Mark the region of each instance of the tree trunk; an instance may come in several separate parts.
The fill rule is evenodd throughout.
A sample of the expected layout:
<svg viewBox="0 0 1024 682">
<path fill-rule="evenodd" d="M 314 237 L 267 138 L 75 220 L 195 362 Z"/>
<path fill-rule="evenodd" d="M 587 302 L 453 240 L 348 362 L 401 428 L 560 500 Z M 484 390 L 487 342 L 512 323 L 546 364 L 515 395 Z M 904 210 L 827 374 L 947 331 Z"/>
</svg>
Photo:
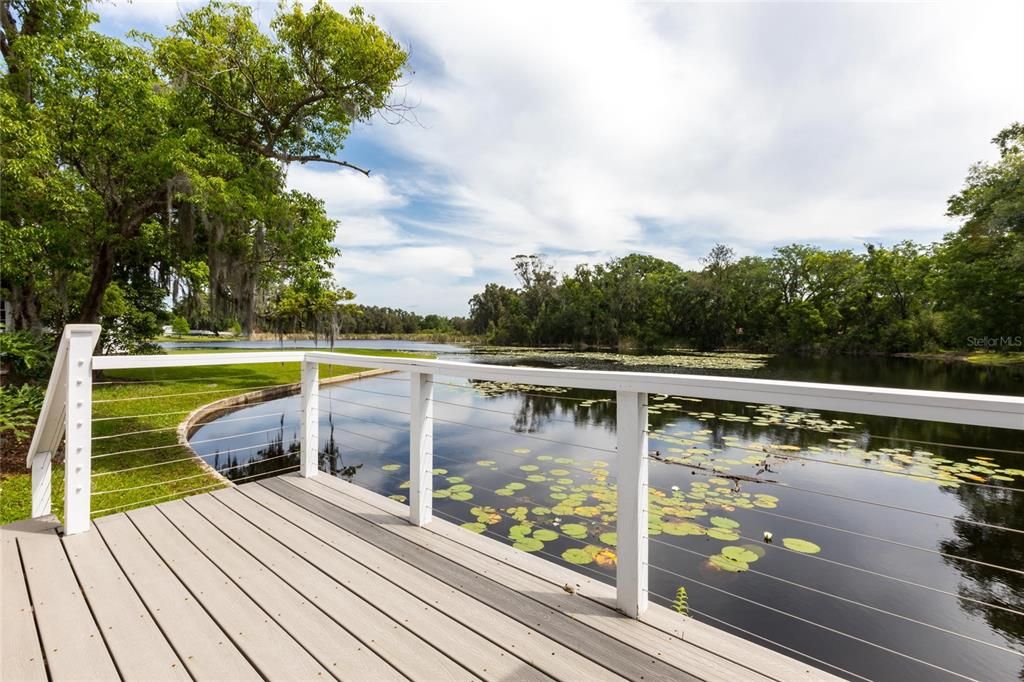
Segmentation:
<svg viewBox="0 0 1024 682">
<path fill-rule="evenodd" d="M 97 251 L 93 261 L 92 277 L 89 288 L 83 303 L 78 322 L 96 324 L 99 320 L 100 311 L 106 291 L 112 281 L 115 262 L 113 248 L 110 242 L 104 242 Z"/>
</svg>

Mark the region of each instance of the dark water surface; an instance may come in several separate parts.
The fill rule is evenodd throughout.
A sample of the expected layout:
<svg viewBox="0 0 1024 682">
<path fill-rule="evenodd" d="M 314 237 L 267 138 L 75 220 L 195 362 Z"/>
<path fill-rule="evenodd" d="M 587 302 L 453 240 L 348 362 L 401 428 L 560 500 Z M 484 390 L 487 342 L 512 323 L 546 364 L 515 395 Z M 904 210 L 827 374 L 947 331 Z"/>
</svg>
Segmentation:
<svg viewBox="0 0 1024 682">
<path fill-rule="evenodd" d="M 1024 436 L 1021 432 L 670 397 L 651 396 L 651 500 L 650 587 L 653 601 L 669 606 L 684 586 L 690 615 L 789 653 L 802 652 L 841 676 L 886 680 L 963 679 L 946 671 L 981 680 L 1018 680 L 1024 667 L 1024 534 L 1003 529 L 1024 529 Z M 435 514 L 610 583 L 614 578 L 616 458 L 613 394 L 505 386 L 435 377 Z M 402 501 L 408 493 L 408 376 L 394 374 L 321 388 L 321 468 Z M 702 372 L 813 381 L 1024 395 L 1020 374 L 1008 369 L 901 359 L 866 358 L 821 360 L 769 358 L 761 369 L 625 367 L 632 370 Z M 198 429 L 192 442 L 210 463 L 237 478 L 292 467 L 297 463 L 298 397 L 291 397 L 244 408 Z M 506 356 L 454 347 L 437 351 L 447 358 L 613 369 L 623 367 L 600 357 Z"/>
</svg>

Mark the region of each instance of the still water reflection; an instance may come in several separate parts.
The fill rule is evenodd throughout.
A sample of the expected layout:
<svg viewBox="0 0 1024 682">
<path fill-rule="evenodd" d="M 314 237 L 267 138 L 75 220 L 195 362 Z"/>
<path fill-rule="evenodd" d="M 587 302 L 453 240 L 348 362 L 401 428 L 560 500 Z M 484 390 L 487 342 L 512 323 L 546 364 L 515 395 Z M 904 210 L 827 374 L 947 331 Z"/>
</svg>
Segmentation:
<svg viewBox="0 0 1024 682">
<path fill-rule="evenodd" d="M 984 680 L 1010 680 L 1022 675 L 1024 643 L 1024 535 L 1000 528 L 1024 529 L 1024 443 L 1019 432 L 656 396 L 651 399 L 651 591 L 653 600 L 669 606 L 681 586 L 686 589 L 691 614 L 717 625 L 739 625 L 750 639 L 804 653 L 850 673 L 873 679 L 957 679 L 941 669 Z M 435 390 L 435 512 L 442 517 L 610 582 L 615 562 L 615 505 L 614 406 L 608 393 L 500 386 L 439 378 Z M 405 375 L 396 374 L 322 388 L 320 429 L 321 469 L 403 502 L 408 492 L 408 384 Z M 298 397 L 252 406 L 201 427 L 192 441 L 211 464 L 241 478 L 298 464 Z M 999 375 L 982 383 L 1013 388 L 1013 376 Z M 938 372 L 913 378 L 933 388 Z M 266 418 L 232 423 L 232 418 L 260 415 Z M 231 441 L 209 439 L 241 433 Z M 824 380 L 818 375 L 791 378 Z"/>
</svg>

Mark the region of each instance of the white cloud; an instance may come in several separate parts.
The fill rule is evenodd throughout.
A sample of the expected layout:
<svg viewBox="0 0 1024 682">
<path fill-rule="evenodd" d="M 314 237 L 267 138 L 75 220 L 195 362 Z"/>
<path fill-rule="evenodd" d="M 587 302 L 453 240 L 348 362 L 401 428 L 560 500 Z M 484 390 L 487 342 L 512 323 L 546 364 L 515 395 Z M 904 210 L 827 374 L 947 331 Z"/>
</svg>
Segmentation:
<svg viewBox="0 0 1024 682">
<path fill-rule="evenodd" d="M 516 253 L 548 253 L 559 268 L 642 250 L 692 267 L 713 241 L 724 241 L 743 253 L 767 253 L 771 247 L 796 240 L 854 247 L 864 240 L 937 239 L 954 224 L 944 216 L 946 198 L 958 189 L 971 162 L 995 157 L 989 139 L 1024 112 L 1020 70 L 1024 55 L 1018 27 L 1024 24 L 1024 3 L 865 4 L 752 4 L 388 3 L 367 7 L 412 53 L 417 72 L 404 92 L 422 125 L 358 127 L 347 149 L 369 150 L 364 161 L 387 172 L 369 177 L 342 170 L 295 166 L 289 170 L 289 184 L 324 198 L 330 214 L 341 221 L 337 242 L 346 248 L 337 272 L 364 300 L 449 313 L 464 312 L 467 295 L 498 274 L 511 281 L 509 258 Z M 257 5 L 264 20 L 273 8 Z M 150 3 L 134 4 L 144 15 Z"/>
<path fill-rule="evenodd" d="M 671 225 L 705 225 L 725 240 L 754 248 L 808 239 L 855 242 L 861 237 L 894 238 L 925 226 L 936 239 L 950 225 L 943 215 L 946 197 L 957 189 L 970 162 L 991 155 L 987 140 L 1024 109 L 1024 88 L 1015 87 L 1024 51 L 1012 28 L 1024 21 L 1022 6 L 732 5 L 599 5 L 582 12 L 571 3 L 545 6 L 543 13 L 492 3 L 429 5 L 398 3 L 371 8 L 425 63 L 408 88 L 424 127 L 378 127 L 369 132 L 374 140 L 444 176 L 449 181 L 433 198 L 457 210 L 458 219 L 445 224 L 462 231 L 476 225 L 473 237 L 509 247 L 527 242 L 548 248 L 622 253 L 640 244 L 658 250 L 645 234 L 645 220 Z M 686 249 L 693 227 L 677 229 L 675 248 Z"/>
<path fill-rule="evenodd" d="M 353 170 L 333 168 L 329 170 L 318 169 L 308 165 L 293 164 L 288 167 L 287 178 L 289 188 L 309 193 L 324 200 L 328 215 L 339 219 L 349 215 L 360 215 L 400 207 L 406 203 L 406 199 L 394 191 L 387 177 L 379 174 L 367 176 Z"/>
<path fill-rule="evenodd" d="M 354 249 L 337 264 L 337 271 L 341 273 L 351 272 L 399 278 L 411 275 L 422 275 L 435 273 L 453 277 L 470 277 L 474 276 L 473 255 L 464 248 L 440 246 L 425 246 L 423 247 L 404 247 L 370 250 Z"/>
</svg>

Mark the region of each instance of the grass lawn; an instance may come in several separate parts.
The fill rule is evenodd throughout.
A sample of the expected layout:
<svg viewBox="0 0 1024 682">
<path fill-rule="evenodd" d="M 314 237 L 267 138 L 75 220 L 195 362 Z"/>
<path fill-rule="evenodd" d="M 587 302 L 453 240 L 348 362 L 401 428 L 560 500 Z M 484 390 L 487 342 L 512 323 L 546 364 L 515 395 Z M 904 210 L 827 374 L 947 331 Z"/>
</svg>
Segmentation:
<svg viewBox="0 0 1024 682">
<path fill-rule="evenodd" d="M 298 383 L 300 373 L 299 362 L 189 367 L 107 371 L 95 381 L 93 395 L 93 515 L 98 516 L 174 499 L 199 489 L 213 490 L 223 485 L 205 469 L 177 441 L 177 426 L 195 409 L 207 403 L 267 386 Z M 0 482 L 0 525 L 31 516 L 31 491 L 30 474 L 10 475 Z M 62 462 L 54 464 L 52 487 L 53 511 L 59 518 L 63 513 L 63 466 Z M 345 348 L 337 351 L 352 354 L 397 357 L 424 357 L 420 354 Z M 321 379 L 361 371 L 359 367 L 321 366 Z M 189 353 L 239 352 L 226 349 L 190 350 Z"/>
</svg>

